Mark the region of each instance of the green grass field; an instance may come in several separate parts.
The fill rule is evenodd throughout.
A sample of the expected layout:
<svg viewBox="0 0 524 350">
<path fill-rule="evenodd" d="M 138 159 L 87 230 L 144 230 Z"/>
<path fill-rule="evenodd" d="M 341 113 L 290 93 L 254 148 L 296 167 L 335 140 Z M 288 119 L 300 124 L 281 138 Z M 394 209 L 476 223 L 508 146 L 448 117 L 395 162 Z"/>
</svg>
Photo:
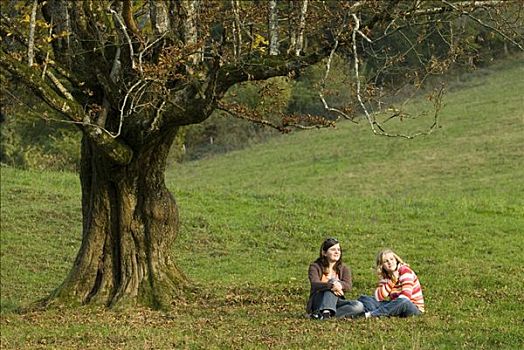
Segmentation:
<svg viewBox="0 0 524 350">
<path fill-rule="evenodd" d="M 337 129 L 302 132 L 275 138 L 270 142 L 209 159 L 173 166 L 165 177 L 180 206 L 182 228 L 173 256 L 195 286 L 195 292 L 178 301 L 172 311 L 162 313 L 141 309 L 119 312 L 89 307 L 74 309 L 55 309 L 44 312 L 16 313 L 17 308 L 43 297 L 64 279 L 79 247 L 81 231 L 80 194 L 78 175 L 68 173 L 24 171 L 1 167 L 1 349 L 242 349 L 265 348 L 290 349 L 495 349 L 520 349 L 524 347 L 524 254 L 524 64 L 510 61 L 457 79 L 447 93 L 438 131 L 430 136 L 407 140 L 373 136 L 366 124 L 340 123 Z M 327 235 L 341 239 L 345 261 L 352 267 L 354 288 L 349 297 L 372 293 L 376 280 L 373 270 L 374 254 L 382 247 L 392 247 L 416 270 L 423 285 L 427 311 L 422 317 L 406 319 L 347 320 L 316 322 L 304 318 L 304 305 L 308 294 L 307 265 L 317 257 L 320 244 Z M 420 120 L 391 127 L 422 128 L 427 121 Z M 418 101 L 411 108 L 419 110 L 424 102 Z"/>
</svg>

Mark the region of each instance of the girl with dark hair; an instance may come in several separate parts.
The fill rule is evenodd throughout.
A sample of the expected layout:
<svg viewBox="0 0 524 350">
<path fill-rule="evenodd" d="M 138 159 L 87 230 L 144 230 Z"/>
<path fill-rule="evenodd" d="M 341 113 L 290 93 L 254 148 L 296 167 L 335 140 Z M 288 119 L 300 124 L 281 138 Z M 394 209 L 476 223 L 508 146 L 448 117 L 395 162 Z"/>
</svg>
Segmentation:
<svg viewBox="0 0 524 350">
<path fill-rule="evenodd" d="M 321 245 L 319 257 L 309 266 L 308 275 L 311 286 L 310 293 L 306 309 L 311 318 L 318 319 L 327 319 L 333 317 L 339 318 L 356 316 L 364 314 L 364 307 L 361 302 L 354 300 L 345 300 L 345 293 L 351 290 L 352 286 L 351 273 L 350 269 L 342 261 L 342 252 L 339 242 L 334 238 L 328 238 Z"/>
</svg>

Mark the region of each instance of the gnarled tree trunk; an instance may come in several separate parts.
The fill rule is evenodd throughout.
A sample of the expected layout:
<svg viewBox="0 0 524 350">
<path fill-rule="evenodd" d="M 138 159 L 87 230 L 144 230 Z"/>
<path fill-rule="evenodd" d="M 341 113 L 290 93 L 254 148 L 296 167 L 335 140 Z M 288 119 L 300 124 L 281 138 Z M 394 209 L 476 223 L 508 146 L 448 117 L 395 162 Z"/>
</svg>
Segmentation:
<svg viewBox="0 0 524 350">
<path fill-rule="evenodd" d="M 83 221 L 83 237 L 81 246 L 72 269 L 65 281 L 50 298 L 49 303 L 57 300 L 110 305 L 140 303 L 158 308 L 162 308 L 170 304 L 176 291 L 185 284 L 186 278 L 176 267 L 170 256 L 172 244 L 177 236 L 179 224 L 177 206 L 173 197 L 166 187 L 164 180 L 164 171 L 169 150 L 176 133 L 176 129 L 167 135 L 160 137 L 141 149 L 135 151 L 135 157 L 127 166 L 116 166 L 96 151 L 96 146 L 87 139 L 83 139 L 81 172 Z"/>
</svg>

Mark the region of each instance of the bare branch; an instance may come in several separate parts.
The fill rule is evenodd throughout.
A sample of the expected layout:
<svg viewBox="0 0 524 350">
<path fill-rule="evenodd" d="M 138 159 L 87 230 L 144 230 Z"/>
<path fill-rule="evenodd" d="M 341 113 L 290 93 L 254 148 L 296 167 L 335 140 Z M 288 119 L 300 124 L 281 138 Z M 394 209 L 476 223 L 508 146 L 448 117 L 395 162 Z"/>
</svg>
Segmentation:
<svg viewBox="0 0 524 350">
<path fill-rule="evenodd" d="M 340 115 L 349 120 L 355 122 L 353 117 L 348 115 L 341 110 L 333 107 L 330 107 L 326 100 L 324 95 L 324 91 L 328 77 L 330 73 L 331 66 L 332 60 L 337 49 L 339 42 L 337 37 L 335 43 L 326 62 L 326 68 L 325 73 L 321 81 L 319 93 L 319 96 L 326 110 L 337 114 L 337 120 Z"/>
<path fill-rule="evenodd" d="M 278 125 L 270 121 L 266 120 L 262 118 L 255 112 L 237 103 L 231 103 L 227 104 L 221 101 L 219 101 L 217 105 L 217 109 L 225 112 L 236 118 L 245 120 L 253 123 L 262 125 L 270 127 L 275 129 L 283 133 L 287 133 L 291 131 L 288 128 Z"/>
<path fill-rule="evenodd" d="M 141 84 L 145 84 L 145 82 L 141 80 L 140 80 L 133 84 L 124 97 L 122 104 L 120 108 L 120 112 L 119 125 L 116 134 L 110 133 L 109 133 L 111 137 L 116 138 L 120 136 L 123 124 L 123 121 L 125 117 L 125 108 L 128 100 L 133 90 Z"/>
<path fill-rule="evenodd" d="M 167 32 L 164 32 L 164 33 L 151 43 L 147 45 L 144 49 L 140 51 L 139 56 L 139 70 L 142 75 L 143 75 L 143 56 L 147 51 L 148 50 L 161 40 L 167 35 Z"/>
<path fill-rule="evenodd" d="M 242 28 L 240 20 L 240 13 L 239 15 L 240 5 L 239 0 L 231 0 L 231 5 L 234 17 L 233 26 L 233 39 L 234 37 L 233 43 L 234 47 L 233 49 L 236 59 L 239 59 L 241 55 L 242 37 Z"/>
<path fill-rule="evenodd" d="M 479 18 L 474 16 L 469 11 L 461 10 L 457 5 L 459 4 L 453 4 L 445 0 L 440 0 L 444 3 L 462 14 L 467 16 L 479 24 L 494 31 L 496 33 L 519 48 L 520 50 L 524 51 L 524 47 L 520 44 L 511 38 L 506 35 L 505 33 L 498 29 L 484 22 L 480 19 Z M 481 3 L 481 1 L 478 1 L 474 3 Z"/>
<path fill-rule="evenodd" d="M 313 129 L 326 128 L 330 127 L 332 128 L 336 128 L 336 122 L 325 118 L 324 117 L 307 114 L 305 115 L 287 115 L 282 118 L 282 122 L 283 126 L 288 127 L 292 127 L 296 129 Z M 304 125 L 304 123 L 308 123 L 308 125 Z"/>
<path fill-rule="evenodd" d="M 46 73 L 46 74 L 50 79 L 53 83 L 63 95 L 65 98 L 71 101 L 74 101 L 74 99 L 70 92 L 66 89 L 63 85 L 56 77 L 52 72 L 48 70 Z"/>
<path fill-rule="evenodd" d="M 133 17 L 132 6 L 131 0 L 123 0 L 122 16 L 127 28 L 128 28 L 131 32 L 140 42 L 143 41 L 140 34 L 140 31 Z"/>
<path fill-rule="evenodd" d="M 162 101 L 161 105 L 158 108 L 154 119 L 152 123 L 150 128 L 152 131 L 159 130 L 160 128 L 160 118 L 161 118 L 164 111 L 164 107 L 166 103 L 165 101 Z"/>
<path fill-rule="evenodd" d="M 48 113 L 46 111 L 42 112 L 41 110 L 37 110 L 35 106 L 29 104 L 24 101 L 10 91 L 8 90 L 3 91 L 9 95 L 12 99 L 17 101 L 21 105 L 22 105 L 26 108 L 24 111 L 24 116 L 36 119 L 54 122 L 55 123 L 60 123 L 79 126 L 80 127 L 87 126 L 91 127 L 98 128 L 98 124 L 93 124 L 83 121 L 80 122 L 78 121 L 49 117 Z"/>
<path fill-rule="evenodd" d="M 115 56 L 110 74 L 110 80 L 114 83 L 116 83 L 118 79 L 118 74 L 120 73 L 121 67 L 120 57 L 121 51 L 120 47 L 117 46 Z M 97 125 L 101 127 L 105 127 L 108 112 L 111 106 L 108 98 L 107 97 L 107 91 L 104 95 L 102 105 L 102 109 L 98 117 L 97 121 Z"/>
<path fill-rule="evenodd" d="M 296 43 L 295 56 L 299 56 L 304 47 L 304 34 L 306 26 L 306 17 L 308 6 L 308 0 L 302 0 L 302 5 L 300 11 L 300 17 L 298 25 L 298 29 L 296 37 Z"/>
<path fill-rule="evenodd" d="M 355 24 L 352 33 L 352 40 L 354 64 L 354 70 L 356 82 L 356 93 L 357 99 L 374 134 L 390 137 L 400 137 L 408 139 L 412 139 L 415 137 L 423 135 L 427 135 L 433 131 L 438 125 L 437 120 L 438 113 L 440 110 L 440 103 L 443 91 L 443 87 L 438 94 L 438 107 L 436 104 L 435 107 L 434 122 L 426 132 L 421 132 L 409 135 L 398 133 L 393 134 L 386 132 L 383 128 L 369 112 L 365 104 L 362 99 L 361 92 L 361 85 L 359 71 L 359 60 L 357 46 L 356 36 L 360 26 L 360 21 L 356 15 L 352 14 Z"/>
<path fill-rule="evenodd" d="M 136 69 L 136 66 L 134 58 L 134 51 L 133 44 L 129 35 L 127 31 L 127 29 L 123 19 L 116 11 L 110 8 L 108 9 L 112 14 L 113 16 L 121 27 L 122 32 L 124 35 L 129 47 L 130 53 L 130 58 L 132 66 L 132 69 Z"/>
<path fill-rule="evenodd" d="M 278 17 L 277 0 L 269 0 L 269 17 L 268 21 L 269 35 L 269 55 L 279 55 L 279 45 L 278 40 L 279 42 L 278 29 L 279 31 L 278 24 Z"/>
<path fill-rule="evenodd" d="M 291 132 L 291 127 L 297 129 L 315 129 L 331 127 L 335 127 L 336 123 L 335 122 L 322 117 L 310 115 L 287 115 L 282 117 L 282 124 L 279 125 L 266 119 L 256 111 L 237 103 L 225 103 L 221 101 L 217 105 L 217 109 L 225 112 L 236 118 L 245 120 L 257 124 L 275 129 L 283 133 L 287 133 Z"/>
<path fill-rule="evenodd" d="M 34 60 L 34 38 L 36 23 L 36 14 L 37 10 L 38 0 L 33 0 L 33 3 L 31 12 L 30 23 L 30 27 L 28 43 L 28 65 L 32 67 Z"/>
<path fill-rule="evenodd" d="M 407 16 L 432 15 L 451 11 L 453 8 L 454 10 L 453 6 L 441 6 L 437 6 L 423 9 L 419 7 L 422 3 L 418 3 L 414 10 L 405 12 L 404 15 Z M 494 7 L 503 5 L 508 1 L 504 0 L 482 0 L 478 1 L 460 1 L 454 3 L 455 6 L 474 9 L 484 7 Z M 440 0 L 444 3 L 446 1 Z"/>
</svg>

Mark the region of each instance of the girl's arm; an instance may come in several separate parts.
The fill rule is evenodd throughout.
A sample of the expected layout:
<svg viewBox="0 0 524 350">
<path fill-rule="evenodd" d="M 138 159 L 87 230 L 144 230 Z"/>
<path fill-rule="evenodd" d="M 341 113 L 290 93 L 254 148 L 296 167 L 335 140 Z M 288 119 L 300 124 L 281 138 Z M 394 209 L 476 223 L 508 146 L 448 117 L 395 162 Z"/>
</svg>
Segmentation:
<svg viewBox="0 0 524 350">
<path fill-rule="evenodd" d="M 374 293 L 374 296 L 376 300 L 381 301 L 387 299 L 396 283 L 390 279 L 381 279 L 379 282 L 377 287 Z"/>
<path fill-rule="evenodd" d="M 327 290 L 331 288 L 329 284 L 325 282 L 321 282 L 321 276 L 322 272 L 320 268 L 315 264 L 311 264 L 309 267 L 308 273 L 308 277 L 310 281 L 312 289 L 312 290 L 316 291 Z"/>
<path fill-rule="evenodd" d="M 346 265 L 342 265 L 341 271 L 340 272 L 339 281 L 341 284 L 343 292 L 344 291 L 350 291 L 352 288 L 352 280 L 351 271 Z"/>
<path fill-rule="evenodd" d="M 415 275 L 414 273 L 409 267 L 405 266 L 401 266 L 399 269 L 399 281 L 401 285 L 401 292 L 399 296 L 399 297 L 403 297 L 409 299 L 410 301 L 413 293 L 413 292 L 415 281 Z"/>
</svg>

